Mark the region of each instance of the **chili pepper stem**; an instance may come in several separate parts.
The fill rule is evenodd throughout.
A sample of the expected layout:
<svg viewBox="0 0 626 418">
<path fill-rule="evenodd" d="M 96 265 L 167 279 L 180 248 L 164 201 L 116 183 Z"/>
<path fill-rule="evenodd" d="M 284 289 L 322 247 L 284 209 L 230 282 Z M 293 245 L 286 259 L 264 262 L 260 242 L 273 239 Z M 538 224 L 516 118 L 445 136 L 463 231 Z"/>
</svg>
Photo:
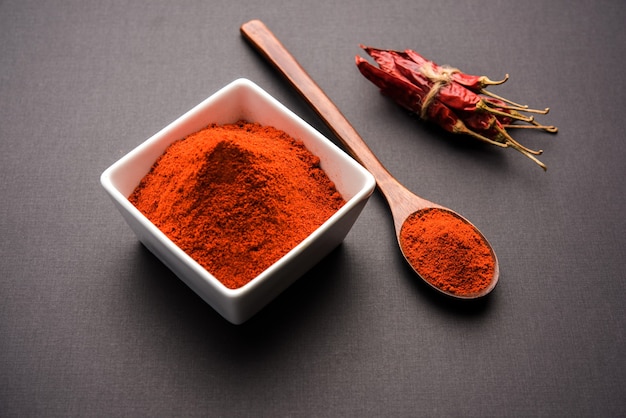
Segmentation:
<svg viewBox="0 0 626 418">
<path fill-rule="evenodd" d="M 452 131 L 456 134 L 465 134 L 487 143 L 501 147 L 505 148 L 508 147 L 508 144 L 504 142 L 499 142 L 486 137 L 476 132 L 471 130 L 459 119 L 455 124 Z"/>
<path fill-rule="evenodd" d="M 558 132 L 558 128 L 555 126 L 549 125 L 551 126 L 542 125 L 533 121 L 531 125 L 508 124 L 502 126 L 507 129 L 538 129 L 543 130 L 550 133 L 554 133 Z"/>
<path fill-rule="evenodd" d="M 483 86 L 494 85 L 498 85 L 502 84 L 508 80 L 509 78 L 509 74 L 506 74 L 504 78 L 501 80 L 494 81 L 485 76 L 481 76 L 480 79 L 480 84 Z"/>
<path fill-rule="evenodd" d="M 544 115 L 549 113 L 550 109 L 550 108 L 547 107 L 543 109 L 536 109 L 526 108 L 520 109 L 522 108 L 508 107 L 504 107 L 513 110 L 518 110 L 530 113 L 541 114 L 543 114 Z"/>
<path fill-rule="evenodd" d="M 534 119 L 532 116 L 525 116 L 520 114 L 516 112 L 506 113 L 508 112 L 501 111 L 495 108 L 490 106 L 486 101 L 481 100 L 476 104 L 476 108 L 493 114 L 511 118 L 525 122 L 533 123 Z"/>
<path fill-rule="evenodd" d="M 539 160 L 534 156 L 541 154 L 542 150 L 537 151 L 529 149 L 525 147 L 515 140 L 503 129 L 497 127 L 498 132 L 502 134 L 506 141 L 507 142 L 499 142 L 492 140 L 469 129 L 460 121 L 455 125 L 454 130 L 455 133 L 465 134 L 485 142 L 504 148 L 511 147 L 526 156 L 537 164 L 545 171 L 547 171 L 547 167 Z"/>
<path fill-rule="evenodd" d="M 543 114 L 548 114 L 548 113 L 550 109 L 546 108 L 542 110 L 538 109 L 532 109 L 527 106 L 522 107 L 510 105 L 500 105 L 486 101 L 486 104 L 495 108 L 503 109 L 508 110 L 518 111 L 530 113 Z"/>
<path fill-rule="evenodd" d="M 529 107 L 526 105 L 519 104 L 510 100 L 495 94 L 485 89 L 482 89 L 478 92 L 481 94 L 497 99 L 507 103 L 513 106 L 514 106 L 518 107 L 522 109 L 526 109 Z"/>
<path fill-rule="evenodd" d="M 543 153 L 543 150 L 533 150 L 526 147 L 521 144 L 512 137 L 508 133 L 502 126 L 496 126 L 496 130 L 505 138 L 506 142 L 518 147 L 531 154 L 535 155 L 539 155 Z"/>
<path fill-rule="evenodd" d="M 544 130 L 551 133 L 555 133 L 558 132 L 558 128 L 557 127 L 552 125 L 548 126 L 542 125 L 535 121 L 533 121 L 532 124 L 536 127 Z"/>
<path fill-rule="evenodd" d="M 523 147 L 518 143 L 516 142 L 512 142 L 514 143 L 510 143 L 510 146 L 518 151 L 532 160 L 537 164 L 545 171 L 547 171 L 547 167 L 532 154 L 530 153 Z"/>
</svg>

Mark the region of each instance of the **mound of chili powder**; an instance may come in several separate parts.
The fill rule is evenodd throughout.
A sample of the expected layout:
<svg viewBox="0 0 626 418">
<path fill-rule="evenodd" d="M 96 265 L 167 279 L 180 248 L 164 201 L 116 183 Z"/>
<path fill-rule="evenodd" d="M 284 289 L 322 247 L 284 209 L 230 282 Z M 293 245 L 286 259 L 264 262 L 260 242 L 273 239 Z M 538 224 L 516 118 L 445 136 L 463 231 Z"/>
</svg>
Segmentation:
<svg viewBox="0 0 626 418">
<path fill-rule="evenodd" d="M 308 236 L 342 206 L 345 202 L 319 164 L 319 158 L 310 153 L 301 142 L 272 127 L 241 121 L 234 124 L 210 126 L 170 145 L 128 199 L 151 221 L 175 243 L 225 285 L 230 288 L 240 288 L 270 266 Z"/>
<path fill-rule="evenodd" d="M 479 234 L 475 228 L 450 211 L 435 208 L 431 208 L 416 212 L 407 218 L 402 227 L 400 235 L 400 243 L 403 252 L 416 271 L 425 279 L 439 289 L 461 296 L 468 296 L 477 294 L 485 290 L 492 282 L 495 269 L 495 258 L 486 240 Z"/>
</svg>

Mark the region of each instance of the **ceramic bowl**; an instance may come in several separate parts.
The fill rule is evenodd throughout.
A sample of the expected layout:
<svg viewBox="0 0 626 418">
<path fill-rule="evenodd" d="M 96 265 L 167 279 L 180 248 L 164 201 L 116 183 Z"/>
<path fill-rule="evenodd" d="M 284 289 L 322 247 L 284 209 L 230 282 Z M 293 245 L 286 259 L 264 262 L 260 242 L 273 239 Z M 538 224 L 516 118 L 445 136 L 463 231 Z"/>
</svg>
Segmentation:
<svg viewBox="0 0 626 418">
<path fill-rule="evenodd" d="M 131 151 L 103 172 L 99 180 L 128 224 L 142 243 L 198 295 L 227 320 L 234 324 L 240 324 L 249 319 L 341 243 L 355 222 L 375 188 L 375 180 L 369 172 L 329 140 L 251 81 L 244 79 L 237 79 L 212 95 Z M 346 201 L 345 205 L 315 231 L 283 257 L 247 284 L 237 289 L 229 289 L 176 245 L 127 200 L 129 196 L 169 144 L 201 129 L 212 123 L 222 124 L 233 123 L 241 119 L 275 127 L 302 141 L 311 152 L 320 158 L 322 168 L 333 182 Z"/>
</svg>

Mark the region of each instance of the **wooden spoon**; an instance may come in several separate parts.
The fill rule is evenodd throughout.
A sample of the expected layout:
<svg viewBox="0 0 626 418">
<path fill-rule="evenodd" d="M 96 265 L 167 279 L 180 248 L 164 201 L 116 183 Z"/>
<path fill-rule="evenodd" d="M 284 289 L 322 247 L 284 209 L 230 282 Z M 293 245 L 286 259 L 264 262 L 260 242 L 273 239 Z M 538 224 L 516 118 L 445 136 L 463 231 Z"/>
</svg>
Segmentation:
<svg viewBox="0 0 626 418">
<path fill-rule="evenodd" d="M 399 245 L 407 261 L 418 275 L 433 288 L 452 297 L 464 299 L 473 299 L 487 295 L 495 286 L 499 277 L 499 265 L 492 247 L 475 226 L 458 214 L 451 210 L 417 196 L 396 180 L 382 164 L 345 117 L 330 99 L 308 74 L 269 29 L 259 20 L 251 20 L 241 26 L 241 33 L 256 49 L 280 71 L 311 106 L 344 145 L 349 153 L 367 169 L 376 179 L 378 188 L 384 196 L 391 210 Z M 493 258 L 493 276 L 486 286 L 476 293 L 468 295 L 458 294 L 434 285 L 421 275 L 417 263 L 408 257 L 400 237 L 403 225 L 412 214 L 432 208 L 447 211 L 472 227 L 484 241 L 484 244 Z"/>
</svg>

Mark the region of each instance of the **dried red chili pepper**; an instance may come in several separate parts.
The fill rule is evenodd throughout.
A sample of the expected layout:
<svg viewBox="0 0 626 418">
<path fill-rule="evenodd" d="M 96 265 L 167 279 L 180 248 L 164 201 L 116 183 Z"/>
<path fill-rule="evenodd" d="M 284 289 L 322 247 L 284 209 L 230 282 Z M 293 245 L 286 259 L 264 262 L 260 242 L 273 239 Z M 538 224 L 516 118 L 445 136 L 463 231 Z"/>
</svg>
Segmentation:
<svg viewBox="0 0 626 418">
<path fill-rule="evenodd" d="M 399 77 L 396 77 L 372 65 L 364 59 L 358 56 L 356 56 L 356 63 L 360 71 L 363 75 L 380 89 L 382 94 L 391 98 L 399 105 L 414 113 L 422 114 L 422 103 L 426 92 L 419 87 Z M 503 143 L 495 141 L 469 129 L 460 118 L 439 100 L 435 98 L 426 109 L 426 113 L 423 117 L 436 123 L 446 131 L 457 134 L 466 134 L 474 137 L 480 140 L 502 147 L 508 146 Z"/>
<path fill-rule="evenodd" d="M 493 96 L 518 107 L 525 107 L 497 96 L 485 90 L 486 86 L 503 84 L 509 77 L 508 73 L 504 79 L 495 81 L 490 79 L 486 76 L 471 75 L 461 72 L 459 69 L 447 66 L 440 66 L 432 61 L 428 60 L 418 53 L 409 49 L 402 51 L 386 50 L 360 45 L 364 50 L 382 66 L 378 60 L 393 57 L 400 57 L 411 61 L 424 68 L 425 72 L 440 74 L 447 74 L 457 83 L 476 93 L 482 93 Z"/>
<path fill-rule="evenodd" d="M 485 76 L 472 75 L 463 73 L 458 69 L 447 66 L 441 66 L 425 58 L 421 55 L 413 50 L 408 49 L 404 52 L 408 57 L 410 59 L 419 65 L 428 66 L 432 66 L 434 71 L 439 72 L 446 72 L 450 74 L 454 81 L 475 92 L 480 93 L 488 86 L 502 84 L 508 80 L 509 76 L 508 73 L 503 80 L 494 81 Z"/>
<path fill-rule="evenodd" d="M 519 119 L 530 122 L 532 119 L 508 111 L 508 113 L 498 112 L 491 112 L 491 108 L 485 105 L 481 97 L 457 84 L 451 83 L 444 76 L 437 82 L 447 82 L 437 87 L 434 82 L 424 76 L 414 62 L 407 60 L 408 54 L 396 51 L 389 51 L 369 48 L 368 51 L 379 65 L 383 69 L 394 76 L 419 87 L 424 95 L 420 110 L 412 109 L 426 120 L 425 110 L 430 106 L 424 107 L 433 97 L 431 93 L 437 94 L 441 101 L 458 112 L 462 116 L 460 120 L 464 122 L 463 132 L 487 142 L 505 147 L 510 146 L 526 155 L 545 169 L 545 165 L 536 159 L 533 155 L 540 155 L 543 151 L 535 151 L 523 146 L 508 134 L 495 115 L 507 120 Z M 455 129 L 456 134 L 462 131 Z M 387 94 L 393 98 L 393 94 Z"/>
<path fill-rule="evenodd" d="M 408 55 L 404 53 L 399 51 L 379 49 L 365 46 L 361 44 L 361 48 L 363 48 L 368 55 L 370 55 L 383 71 L 387 72 L 401 78 L 405 78 L 403 74 L 396 68 L 396 59 L 401 58 L 409 59 Z"/>
<path fill-rule="evenodd" d="M 361 46 L 380 67 L 374 67 L 362 58 L 357 57 L 357 65 L 362 74 L 380 88 L 381 92 L 412 112 L 419 114 L 422 119 L 428 119 L 438 124 L 450 132 L 467 134 L 484 141 L 504 147 L 514 148 L 534 161 L 545 170 L 546 166 L 534 157 L 543 152 L 529 149 L 512 138 L 506 129 L 521 127 L 540 129 L 553 133 L 557 131 L 557 127 L 542 125 L 536 122 L 533 116 L 524 115 L 523 112 L 545 114 L 549 109 L 539 110 L 531 109 L 486 91 L 486 86 L 501 84 L 507 80 L 508 76 L 500 81 L 493 81 L 486 77 L 466 74 L 455 68 L 440 66 L 411 50 L 401 51 L 387 50 Z M 436 112 L 431 111 L 431 106 L 435 106 Z M 438 119 L 443 112 L 445 117 Z M 519 125 L 521 121 L 528 125 Z M 410 91 L 409 96 L 404 90 Z"/>
<path fill-rule="evenodd" d="M 471 89 L 457 82 L 453 75 L 458 74 L 480 80 L 480 76 L 470 76 L 460 73 L 450 73 L 442 67 L 437 67 L 431 62 L 427 62 L 423 66 L 407 58 L 410 54 L 393 51 L 386 52 L 378 50 L 373 57 L 382 68 L 391 70 L 395 75 L 403 77 L 411 82 L 422 86 L 438 96 L 448 106 L 458 111 L 471 112 L 478 110 L 509 118 L 531 123 L 535 120 L 516 111 L 521 110 L 536 113 L 543 113 L 548 111 L 534 110 L 519 106 L 512 107 L 501 99 L 489 98 L 484 98 Z M 388 62 L 393 59 L 393 65 Z"/>
</svg>

